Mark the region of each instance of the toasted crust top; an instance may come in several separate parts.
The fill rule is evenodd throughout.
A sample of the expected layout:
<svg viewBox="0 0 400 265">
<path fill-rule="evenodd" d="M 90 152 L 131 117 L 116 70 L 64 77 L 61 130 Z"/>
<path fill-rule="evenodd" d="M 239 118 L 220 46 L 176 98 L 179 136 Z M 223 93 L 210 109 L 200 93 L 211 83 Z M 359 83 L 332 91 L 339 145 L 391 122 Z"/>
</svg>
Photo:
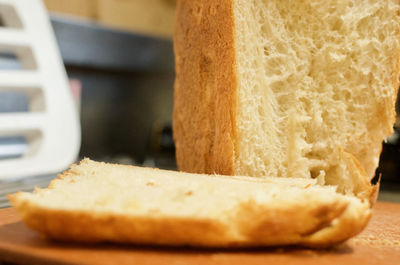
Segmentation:
<svg viewBox="0 0 400 265">
<path fill-rule="evenodd" d="M 177 6 L 174 41 L 176 72 L 173 121 L 173 129 L 176 148 L 177 163 L 180 170 L 188 172 L 207 173 L 212 173 L 216 172 L 220 174 L 234 175 L 234 154 L 236 93 L 237 82 L 235 78 L 234 29 L 232 0 L 215 1 L 211 0 L 180 0 Z"/>
</svg>

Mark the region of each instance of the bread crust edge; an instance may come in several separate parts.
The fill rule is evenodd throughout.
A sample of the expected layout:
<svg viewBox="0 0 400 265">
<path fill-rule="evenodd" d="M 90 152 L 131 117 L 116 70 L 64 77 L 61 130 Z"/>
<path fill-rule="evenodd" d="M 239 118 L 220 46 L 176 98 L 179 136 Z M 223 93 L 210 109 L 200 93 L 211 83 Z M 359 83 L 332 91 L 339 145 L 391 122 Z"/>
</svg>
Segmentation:
<svg viewBox="0 0 400 265">
<path fill-rule="evenodd" d="M 338 195 L 328 200 L 322 200 L 315 198 L 310 193 L 299 202 L 272 206 L 268 204 L 260 204 L 251 200 L 242 202 L 228 212 L 214 217 L 203 218 L 195 217 L 166 216 L 157 214 L 136 215 L 120 214 L 109 212 L 102 212 L 75 210 L 69 210 L 45 207 L 32 200 L 29 193 L 20 192 L 8 196 L 10 201 L 28 227 L 47 237 L 62 241 L 93 242 L 113 242 L 157 245 L 180 246 L 213 247 L 250 247 L 296 245 L 318 248 L 324 248 L 340 243 L 361 232 L 367 224 L 372 213 L 370 200 L 365 199 L 351 198 L 342 195 Z M 71 177 L 79 176 L 79 165 L 73 165 L 70 169 L 59 175 L 58 182 L 67 176 L 69 182 Z M 85 158 L 80 164 L 98 163 Z M 34 193 L 40 193 L 39 189 Z M 129 166 L 119 166 L 129 168 Z"/>
<path fill-rule="evenodd" d="M 234 175 L 234 153 L 236 106 L 236 91 L 237 87 L 236 72 L 233 6 L 233 0 L 214 1 L 210 0 L 178 0 L 175 23 L 174 44 L 176 76 L 174 92 L 173 129 L 177 163 L 180 170 L 186 172 L 230 175 Z"/>
</svg>

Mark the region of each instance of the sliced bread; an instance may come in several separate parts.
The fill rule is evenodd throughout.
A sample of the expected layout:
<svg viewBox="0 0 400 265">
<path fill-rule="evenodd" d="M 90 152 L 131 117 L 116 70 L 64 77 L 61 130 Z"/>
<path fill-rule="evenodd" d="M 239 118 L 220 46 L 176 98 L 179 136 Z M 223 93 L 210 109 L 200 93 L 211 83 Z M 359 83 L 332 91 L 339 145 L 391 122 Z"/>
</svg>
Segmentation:
<svg viewBox="0 0 400 265">
<path fill-rule="evenodd" d="M 370 181 L 378 164 L 383 140 L 391 134 L 395 116 L 394 108 L 398 85 L 400 49 L 400 0 L 373 1 L 341 0 L 328 1 L 322 0 L 305 1 L 295 0 L 229 0 L 223 1 L 201 0 L 178 0 L 175 30 L 176 75 L 173 125 L 178 169 L 189 172 L 264 177 L 292 177 L 317 179 L 320 184 L 337 185 L 339 193 L 371 197 Z"/>
<path fill-rule="evenodd" d="M 318 185 L 314 179 L 294 178 L 266 178 L 234 177 L 194 174 L 129 166 L 106 164 L 85 159 L 78 165 L 74 165 L 67 171 L 54 180 L 47 189 L 38 189 L 33 193 L 20 192 L 9 197 L 13 206 L 17 209 L 25 223 L 31 228 L 50 238 L 65 241 L 92 242 L 101 242 L 105 241 L 129 243 L 218 247 L 289 245 L 293 244 L 317 247 L 325 247 L 345 240 L 361 231 L 367 223 L 371 215 L 370 204 L 355 197 L 340 194 L 335 191 L 335 187 Z"/>
</svg>

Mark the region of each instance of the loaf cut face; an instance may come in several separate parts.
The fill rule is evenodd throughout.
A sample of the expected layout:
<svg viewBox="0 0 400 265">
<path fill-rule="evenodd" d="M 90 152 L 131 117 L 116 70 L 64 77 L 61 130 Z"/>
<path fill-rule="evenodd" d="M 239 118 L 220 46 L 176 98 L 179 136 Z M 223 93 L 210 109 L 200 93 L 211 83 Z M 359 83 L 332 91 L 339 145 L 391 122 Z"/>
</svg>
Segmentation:
<svg viewBox="0 0 400 265">
<path fill-rule="evenodd" d="M 176 67 L 177 75 L 175 87 L 174 134 L 177 151 L 178 166 L 182 171 L 242 175 L 261 177 L 316 178 L 320 184 L 337 185 L 339 192 L 364 196 L 369 193 L 369 181 L 373 177 L 378 164 L 382 141 L 391 134 L 395 116 L 394 106 L 397 92 L 399 71 L 400 38 L 399 0 L 376 1 L 340 0 L 329 1 L 273 0 L 190 1 L 182 0 L 178 2 L 175 38 Z"/>
</svg>

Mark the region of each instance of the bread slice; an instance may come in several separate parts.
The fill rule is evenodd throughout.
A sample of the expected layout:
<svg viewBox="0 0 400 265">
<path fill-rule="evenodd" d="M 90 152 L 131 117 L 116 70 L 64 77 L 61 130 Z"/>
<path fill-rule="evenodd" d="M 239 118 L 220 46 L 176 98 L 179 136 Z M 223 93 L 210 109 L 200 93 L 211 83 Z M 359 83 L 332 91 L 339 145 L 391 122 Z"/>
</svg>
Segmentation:
<svg viewBox="0 0 400 265">
<path fill-rule="evenodd" d="M 314 179 L 296 178 L 266 178 L 234 177 L 194 174 L 129 166 L 106 164 L 85 159 L 78 165 L 74 165 L 52 182 L 48 189 L 38 189 L 33 193 L 20 192 L 9 197 L 27 225 L 31 228 L 50 238 L 61 240 L 88 242 L 100 242 L 104 241 L 147 244 L 182 245 L 222 247 L 286 245 L 293 244 L 322 247 L 343 241 L 361 231 L 368 221 L 371 215 L 369 202 L 358 198 L 337 193 L 334 186 L 320 186 Z"/>
<path fill-rule="evenodd" d="M 231 0 L 222 1 L 204 0 L 178 0 L 174 45 L 176 57 L 176 75 L 173 125 L 178 169 L 189 172 L 217 174 L 317 179 L 320 184 L 336 185 L 341 193 L 367 198 L 372 196 L 370 181 L 378 164 L 382 140 L 391 134 L 395 116 L 394 108 L 399 76 L 400 37 L 399 0 L 373 1 L 339 0 L 329 1 L 253 0 L 249 1 Z"/>
</svg>

